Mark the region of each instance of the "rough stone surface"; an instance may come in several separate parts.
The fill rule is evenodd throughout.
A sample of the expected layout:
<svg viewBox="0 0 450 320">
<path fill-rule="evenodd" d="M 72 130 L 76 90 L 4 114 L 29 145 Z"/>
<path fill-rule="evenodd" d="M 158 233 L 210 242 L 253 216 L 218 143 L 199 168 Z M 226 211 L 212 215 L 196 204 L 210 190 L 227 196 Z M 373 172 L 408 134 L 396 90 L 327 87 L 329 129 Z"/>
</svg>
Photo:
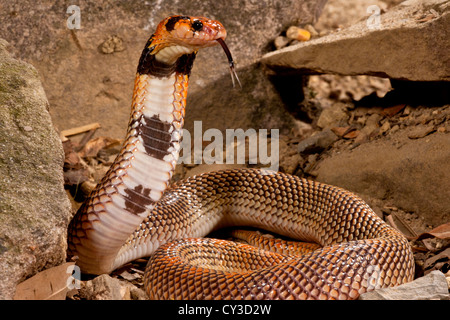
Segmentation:
<svg viewBox="0 0 450 320">
<path fill-rule="evenodd" d="M 293 68 L 306 73 L 316 74 L 327 73 L 343 75 L 369 75 L 402 80 L 423 81 L 450 81 L 450 59 L 448 54 L 450 47 L 448 39 L 450 35 L 450 6 L 447 0 L 431 0 L 426 2 L 419 0 L 412 0 L 404 2 L 381 15 L 379 27 L 368 28 L 374 25 L 373 17 L 368 17 L 349 27 L 322 37 L 274 52 L 265 55 L 261 60 L 266 64 L 272 67 L 283 68 Z M 355 57 L 365 57 L 359 60 Z"/>
<path fill-rule="evenodd" d="M 450 149 L 443 146 L 450 146 L 450 134 L 436 132 L 420 139 L 409 139 L 408 134 L 414 127 L 391 134 L 391 138 L 384 141 L 379 140 L 360 145 L 351 150 L 343 151 L 321 161 L 317 168 L 317 180 L 342 187 L 355 192 L 363 196 L 371 197 L 388 201 L 397 207 L 410 212 L 415 212 L 426 219 L 432 225 L 449 219 L 450 196 L 449 198 L 450 182 L 447 175 L 450 170 Z"/>
<path fill-rule="evenodd" d="M 67 226 L 70 215 L 70 204 L 63 187 L 62 167 L 64 155 L 60 139 L 54 129 L 48 111 L 48 103 L 36 69 L 27 63 L 12 58 L 6 50 L 7 43 L 0 38 L 0 279 L 0 299 L 12 299 L 17 283 L 43 269 L 57 265 L 65 260 Z"/>
<path fill-rule="evenodd" d="M 328 128 L 345 125 L 349 117 L 346 111 L 346 105 L 341 103 L 336 103 L 333 107 L 327 108 L 322 111 L 317 121 L 317 125 L 321 128 Z"/>
<path fill-rule="evenodd" d="M 314 27 L 318 32 L 323 34 L 332 30 L 346 28 L 360 21 L 362 17 L 368 17 L 368 8 L 374 5 L 378 6 L 381 10 L 386 11 L 393 5 L 396 5 L 404 0 L 395 0 L 391 1 L 381 0 L 357 0 L 353 1 L 343 0 L 331 0 L 333 1 L 328 1 L 324 8 L 320 17 Z M 389 2 L 395 2 L 393 3 L 388 3 Z"/>
<path fill-rule="evenodd" d="M 185 128 L 194 136 L 194 121 L 202 121 L 202 131 L 213 128 L 225 133 L 225 129 L 234 129 L 241 128 L 245 130 L 250 129 L 258 129 L 262 128 L 271 129 L 279 129 L 281 133 L 287 134 L 295 125 L 295 119 L 287 110 L 276 89 L 264 72 L 258 65 L 255 64 L 238 70 L 239 77 L 242 84 L 242 88 L 238 87 L 233 88 L 229 73 L 224 75 L 219 79 L 206 85 L 200 90 L 194 90 L 188 95 Z"/>
<path fill-rule="evenodd" d="M 395 287 L 378 289 L 367 293 L 361 294 L 359 298 L 361 300 L 450 300 L 450 298 L 445 275 L 439 271 L 433 271 L 426 276 L 418 278 L 414 281 Z"/>
<path fill-rule="evenodd" d="M 315 134 L 301 141 L 298 145 L 298 152 L 308 154 L 320 152 L 324 150 L 330 146 L 334 141 L 338 140 L 338 136 L 329 129 L 326 129 Z"/>
<path fill-rule="evenodd" d="M 0 18 L 2 22 L 0 36 L 9 41 L 16 55 L 35 66 L 41 74 L 50 104 L 50 112 L 59 131 L 98 121 L 102 127 L 99 134 L 115 138 L 123 138 L 126 132 L 134 80 L 138 59 L 147 40 L 159 22 L 168 15 L 177 14 L 199 15 L 219 19 L 228 31 L 227 43 L 234 57 L 243 88 L 232 90 L 227 59 L 219 46 L 200 51 L 192 72 L 188 104 L 186 128 L 191 129 L 193 120 L 202 120 L 205 128 L 218 128 L 275 127 L 284 128 L 292 125 L 292 117 L 286 111 L 276 91 L 271 85 L 256 62 L 263 53 L 268 51 L 272 40 L 291 24 L 304 24 L 314 21 L 318 16 L 326 0 L 272 0 L 236 2 L 219 2 L 214 0 L 176 1 L 84 1 L 78 4 L 80 8 L 80 29 L 69 30 L 66 26 L 66 20 L 74 14 L 66 11 L 69 5 L 47 0 L 38 3 L 28 0 L 17 4 L 10 1 L 0 0 Z M 121 39 L 121 50 L 104 54 L 103 44 L 113 36 Z M 227 115 L 234 113 L 239 114 L 239 121 Z"/>
</svg>

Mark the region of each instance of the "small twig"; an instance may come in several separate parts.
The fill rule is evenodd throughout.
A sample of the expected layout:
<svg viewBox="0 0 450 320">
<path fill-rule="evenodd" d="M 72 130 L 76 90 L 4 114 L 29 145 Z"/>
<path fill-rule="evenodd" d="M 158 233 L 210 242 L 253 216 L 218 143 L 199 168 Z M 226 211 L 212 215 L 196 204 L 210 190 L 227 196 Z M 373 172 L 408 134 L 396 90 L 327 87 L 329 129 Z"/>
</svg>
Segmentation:
<svg viewBox="0 0 450 320">
<path fill-rule="evenodd" d="M 66 137 L 67 137 L 80 134 L 85 132 L 95 130 L 101 127 L 99 123 L 92 123 L 90 124 L 74 128 L 61 131 L 61 136 Z"/>
<path fill-rule="evenodd" d="M 77 135 L 82 133 L 86 133 L 84 136 L 74 149 L 78 153 L 92 137 L 97 129 L 101 127 L 99 123 L 93 123 L 91 124 L 66 130 L 61 131 L 60 136 L 62 142 L 63 142 L 67 141 L 69 136 Z"/>
<path fill-rule="evenodd" d="M 73 29 L 70 29 L 70 31 L 72 38 L 76 45 L 79 49 L 81 51 L 83 51 L 83 49 L 75 32 Z"/>
<path fill-rule="evenodd" d="M 86 144 L 92 137 L 94 134 L 96 130 L 97 129 L 91 129 L 93 130 L 89 130 L 83 137 L 76 148 L 75 148 L 76 150 L 74 151 L 78 152 L 83 149 L 83 148 Z"/>
<path fill-rule="evenodd" d="M 417 238 L 418 234 L 413 230 L 409 224 L 404 221 L 401 217 L 393 212 L 391 212 L 391 216 L 393 216 L 402 226 L 404 228 L 410 233 L 409 237 L 413 238 Z M 398 227 L 398 224 L 397 225 Z"/>
</svg>

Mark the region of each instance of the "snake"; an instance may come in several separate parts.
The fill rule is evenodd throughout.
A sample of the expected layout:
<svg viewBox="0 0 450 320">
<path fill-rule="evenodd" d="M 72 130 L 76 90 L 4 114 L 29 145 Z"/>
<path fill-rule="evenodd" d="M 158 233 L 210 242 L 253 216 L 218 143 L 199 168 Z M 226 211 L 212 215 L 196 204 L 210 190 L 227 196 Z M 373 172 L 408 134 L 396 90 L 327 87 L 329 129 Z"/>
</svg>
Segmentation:
<svg viewBox="0 0 450 320">
<path fill-rule="evenodd" d="M 224 42 L 227 33 L 221 22 L 203 17 L 176 15 L 163 19 L 145 45 L 138 63 L 126 136 L 120 151 L 106 174 L 86 198 L 70 222 L 68 229 L 68 257 L 75 260 L 82 273 L 95 275 L 106 274 L 138 258 L 149 257 L 143 280 L 145 291 L 150 299 L 192 300 L 197 299 L 357 299 L 360 294 L 374 289 L 398 285 L 414 280 L 414 260 L 408 240 L 396 229 L 384 222 L 359 196 L 342 188 L 284 173 L 255 168 L 228 169 L 203 173 L 172 183 L 181 147 L 189 78 L 198 50 L 220 44 L 227 55 L 231 72 L 237 76 L 230 51 Z M 208 236 L 218 230 L 228 230 L 232 227 L 244 228 L 222 238 Z"/>
</svg>

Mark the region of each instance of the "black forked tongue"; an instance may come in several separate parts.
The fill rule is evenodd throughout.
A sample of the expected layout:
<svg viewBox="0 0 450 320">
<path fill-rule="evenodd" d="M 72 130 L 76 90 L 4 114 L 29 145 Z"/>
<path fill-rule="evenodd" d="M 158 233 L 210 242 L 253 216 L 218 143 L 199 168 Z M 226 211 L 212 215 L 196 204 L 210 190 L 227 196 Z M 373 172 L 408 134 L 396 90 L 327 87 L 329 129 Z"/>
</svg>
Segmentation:
<svg viewBox="0 0 450 320">
<path fill-rule="evenodd" d="M 235 87 L 235 78 L 236 80 L 241 88 L 242 88 L 242 86 L 235 70 L 235 67 L 233 59 L 230 51 L 226 44 L 222 38 L 218 38 L 217 41 L 222 47 L 228 59 L 229 63 L 231 77 L 232 79 L 233 87 Z"/>
</svg>

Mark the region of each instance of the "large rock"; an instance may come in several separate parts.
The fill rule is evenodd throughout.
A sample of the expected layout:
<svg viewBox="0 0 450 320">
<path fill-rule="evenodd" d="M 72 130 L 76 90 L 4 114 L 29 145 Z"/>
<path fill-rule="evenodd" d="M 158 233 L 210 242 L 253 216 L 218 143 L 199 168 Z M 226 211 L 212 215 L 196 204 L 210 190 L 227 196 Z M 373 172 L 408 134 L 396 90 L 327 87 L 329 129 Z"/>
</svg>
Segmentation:
<svg viewBox="0 0 450 320">
<path fill-rule="evenodd" d="M 323 37 L 267 54 L 261 59 L 264 63 L 275 69 L 296 69 L 302 72 L 312 74 L 330 73 L 341 75 L 369 75 L 402 80 L 421 81 L 450 81 L 450 44 L 448 40 L 450 36 L 450 6 L 446 0 L 410 0 L 402 3 L 379 16 L 379 25 L 375 15 L 368 15 L 358 23 Z"/>
<path fill-rule="evenodd" d="M 27 63 L 13 59 L 6 51 L 7 43 L 0 38 L 0 244 L 0 299 L 12 299 L 17 283 L 45 268 L 57 265 L 64 261 L 66 256 L 66 240 L 67 226 L 71 212 L 70 204 L 63 187 L 62 167 L 64 156 L 61 142 L 53 127 L 48 110 L 48 103 L 36 69 Z"/>
<path fill-rule="evenodd" d="M 116 138 L 123 138 L 126 130 L 137 63 L 145 43 L 159 22 L 168 15 L 177 14 L 201 15 L 221 20 L 228 32 L 227 43 L 236 61 L 243 88 L 232 91 L 227 59 L 220 47 L 210 48 L 201 51 L 192 71 L 186 126 L 191 129 L 193 120 L 203 120 L 203 128 L 225 128 L 270 126 L 284 129 L 292 125 L 292 118 L 283 105 L 276 91 L 255 63 L 263 52 L 267 52 L 271 40 L 289 25 L 313 22 L 319 14 L 326 0 L 272 0 L 235 2 L 210 0 L 178 1 L 83 1 L 80 5 L 80 29 L 69 30 L 66 26 L 66 20 L 73 15 L 72 11 L 64 15 L 69 5 L 64 5 L 47 0 L 39 3 L 29 0 L 21 1 L 20 5 L 10 1 L 0 0 L 0 19 L 2 23 L 0 35 L 11 43 L 17 56 L 33 64 L 41 74 L 51 107 L 50 111 L 56 126 L 62 130 L 98 121 L 102 126 L 100 134 Z M 120 47 L 101 45 L 113 35 L 122 40 Z M 237 113 L 239 120 L 227 115 Z"/>
<path fill-rule="evenodd" d="M 441 271 L 436 270 L 411 282 L 403 284 L 399 286 L 386 288 L 377 289 L 360 295 L 359 299 L 362 300 L 450 300 L 450 297 L 446 277 Z"/>
<path fill-rule="evenodd" d="M 414 212 L 423 217 L 430 225 L 437 225 L 450 219 L 448 208 L 450 208 L 450 199 L 448 190 L 450 190 L 450 181 L 447 176 L 450 171 L 450 134 L 437 132 L 414 139 L 410 137 L 417 127 L 412 127 L 391 135 L 390 139 L 378 140 L 363 144 L 351 150 L 342 151 L 328 158 L 323 159 L 317 167 L 317 180 L 323 182 L 339 186 L 359 194 L 363 197 L 380 199 L 408 212 Z"/>
</svg>

